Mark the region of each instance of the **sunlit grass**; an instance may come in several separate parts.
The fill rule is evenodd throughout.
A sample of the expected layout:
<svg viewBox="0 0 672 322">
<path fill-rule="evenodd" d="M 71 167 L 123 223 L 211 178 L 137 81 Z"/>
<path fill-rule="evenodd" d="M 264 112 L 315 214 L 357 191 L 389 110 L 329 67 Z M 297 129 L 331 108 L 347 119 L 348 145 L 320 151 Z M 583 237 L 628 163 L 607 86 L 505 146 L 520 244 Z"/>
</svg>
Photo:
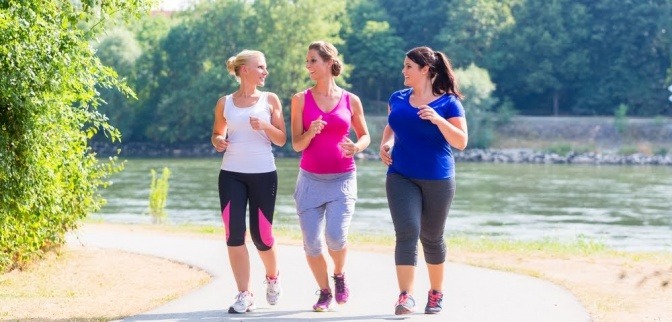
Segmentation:
<svg viewBox="0 0 672 322">
<path fill-rule="evenodd" d="M 666 263 L 672 262 L 672 252 L 636 251 L 624 251 L 616 250 L 599 241 L 580 236 L 573 240 L 560 240 L 548 238 L 536 240 L 516 240 L 485 236 L 477 237 L 473 236 L 455 235 L 446 237 L 446 243 L 449 251 L 461 251 L 473 253 L 504 254 L 531 254 L 560 257 L 573 256 L 580 256 L 584 257 L 599 256 L 626 259 L 634 262 L 647 261 Z M 223 237 L 224 230 L 222 226 L 187 224 L 128 224 L 152 230 L 170 233 L 190 233 L 198 235 L 214 237 Z M 348 240 L 350 245 L 355 248 L 359 247 L 369 249 L 373 247 L 394 250 L 395 238 L 392 233 L 388 234 L 357 232 L 350 232 Z M 301 243 L 302 239 L 301 231 L 298 227 L 280 224 L 273 227 L 274 235 L 280 242 Z M 95 220 L 87 220 L 87 222 L 97 224 L 102 222 Z"/>
<path fill-rule="evenodd" d="M 512 252 L 519 253 L 540 252 L 556 254 L 587 255 L 611 253 L 617 252 L 600 242 L 580 237 L 575 240 L 567 242 L 551 239 L 546 239 L 527 241 L 481 237 L 455 236 L 447 237 L 447 243 L 450 248 L 455 248 L 467 251 L 482 252 Z"/>
</svg>

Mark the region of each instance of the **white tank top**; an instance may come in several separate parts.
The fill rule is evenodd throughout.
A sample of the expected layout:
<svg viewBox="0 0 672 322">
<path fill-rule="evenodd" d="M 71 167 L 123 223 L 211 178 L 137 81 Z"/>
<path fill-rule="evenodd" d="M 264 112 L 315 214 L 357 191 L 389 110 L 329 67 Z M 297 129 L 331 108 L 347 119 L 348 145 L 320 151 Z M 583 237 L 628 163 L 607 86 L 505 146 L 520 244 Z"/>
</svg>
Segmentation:
<svg viewBox="0 0 672 322">
<path fill-rule="evenodd" d="M 243 173 L 265 173 L 275 171 L 276 168 L 270 140 L 263 130 L 254 130 L 250 124 L 250 117 L 254 116 L 269 123 L 271 119 L 271 108 L 268 102 L 268 92 L 262 92 L 260 97 L 255 105 L 248 107 L 238 107 L 234 105 L 232 95 L 227 95 L 224 108 L 224 115 L 227 125 L 227 137 L 229 144 L 226 150 L 223 154 L 221 169 L 227 171 Z"/>
</svg>

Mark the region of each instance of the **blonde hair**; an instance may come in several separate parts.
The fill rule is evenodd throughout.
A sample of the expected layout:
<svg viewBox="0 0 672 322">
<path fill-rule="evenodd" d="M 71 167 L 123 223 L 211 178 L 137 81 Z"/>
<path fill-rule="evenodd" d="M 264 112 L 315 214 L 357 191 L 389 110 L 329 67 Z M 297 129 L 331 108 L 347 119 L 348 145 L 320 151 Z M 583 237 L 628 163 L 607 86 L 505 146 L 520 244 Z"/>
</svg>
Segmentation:
<svg viewBox="0 0 672 322">
<path fill-rule="evenodd" d="M 320 57 L 326 62 L 331 61 L 333 62 L 331 69 L 331 73 L 334 77 L 340 75 L 342 68 L 343 64 L 338 57 L 338 51 L 334 45 L 325 41 L 315 41 L 309 45 L 308 49 L 317 51 Z"/>
<path fill-rule="evenodd" d="M 262 52 L 254 50 L 249 50 L 245 49 L 236 55 L 229 58 L 226 62 L 227 69 L 230 75 L 234 76 L 237 82 L 240 83 L 240 67 L 246 65 L 252 58 L 257 57 L 264 57 L 264 54 Z"/>
</svg>

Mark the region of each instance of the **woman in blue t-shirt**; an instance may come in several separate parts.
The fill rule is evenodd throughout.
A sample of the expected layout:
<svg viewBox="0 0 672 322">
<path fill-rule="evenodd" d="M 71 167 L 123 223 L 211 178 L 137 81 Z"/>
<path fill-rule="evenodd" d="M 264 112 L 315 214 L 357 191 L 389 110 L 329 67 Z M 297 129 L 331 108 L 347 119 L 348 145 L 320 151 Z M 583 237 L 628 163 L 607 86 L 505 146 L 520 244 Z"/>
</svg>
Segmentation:
<svg viewBox="0 0 672 322">
<path fill-rule="evenodd" d="M 417 241 L 421 241 L 430 279 L 430 288 L 424 313 L 431 314 L 439 313 L 442 308 L 442 289 L 446 248 L 443 236 L 446 221 L 455 191 L 455 163 L 451 147 L 462 150 L 467 146 L 468 137 L 465 113 L 460 101 L 462 97 L 451 65 L 445 54 L 427 47 L 418 47 L 407 52 L 402 71 L 405 86 L 410 87 L 391 94 L 388 105 L 388 123 L 384 130 L 380 148 L 380 156 L 383 163 L 388 166 L 386 185 L 387 199 L 396 233 L 395 261 L 400 294 L 395 309 L 395 315 L 412 313 L 416 302 L 412 297 L 415 268 L 417 264 Z"/>
</svg>

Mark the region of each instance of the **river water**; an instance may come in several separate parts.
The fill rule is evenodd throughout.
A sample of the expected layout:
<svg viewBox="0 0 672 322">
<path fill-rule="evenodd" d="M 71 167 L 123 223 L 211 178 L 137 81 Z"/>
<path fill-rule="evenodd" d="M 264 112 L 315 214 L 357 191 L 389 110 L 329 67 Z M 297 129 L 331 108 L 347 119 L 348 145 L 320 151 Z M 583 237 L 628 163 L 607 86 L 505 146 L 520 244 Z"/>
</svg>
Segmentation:
<svg viewBox="0 0 672 322">
<path fill-rule="evenodd" d="M 511 164 L 483 163 L 457 163 L 457 191 L 450 213 L 446 230 L 447 235 L 483 236 L 519 240 L 544 240 L 572 241 L 581 238 L 601 242 L 616 249 L 629 250 L 672 250 L 672 167 Z M 150 169 L 155 169 L 159 174 L 164 166 L 172 171 L 167 204 L 168 222 L 175 224 L 221 225 L 217 187 L 220 158 L 197 158 L 192 159 L 128 159 L 124 170 L 111 178 L 112 186 L 100 191 L 108 203 L 94 217 L 108 222 L 129 223 L 151 223 L 151 217 L 147 214 L 149 189 L 151 178 Z M 351 230 L 359 233 L 394 234 L 384 189 L 385 168 L 379 161 L 358 161 L 358 182 L 359 198 Z M 298 168 L 298 159 L 277 159 L 279 185 L 275 224 L 298 227 L 292 195 Z"/>
</svg>

